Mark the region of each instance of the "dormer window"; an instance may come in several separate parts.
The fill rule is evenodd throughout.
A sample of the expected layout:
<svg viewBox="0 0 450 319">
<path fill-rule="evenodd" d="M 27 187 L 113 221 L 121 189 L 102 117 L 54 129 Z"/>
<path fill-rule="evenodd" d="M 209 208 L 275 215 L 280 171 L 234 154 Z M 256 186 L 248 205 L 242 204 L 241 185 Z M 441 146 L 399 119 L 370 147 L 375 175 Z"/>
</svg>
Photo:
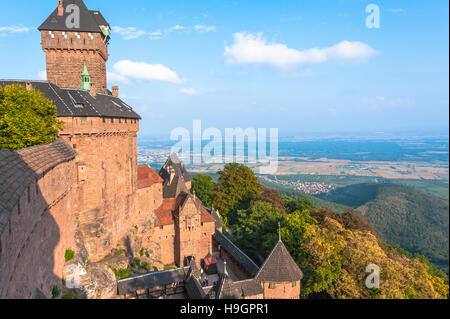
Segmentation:
<svg viewBox="0 0 450 319">
<path fill-rule="evenodd" d="M 83 108 L 84 106 L 84 104 L 80 103 L 76 103 L 73 105 L 77 108 Z"/>
</svg>

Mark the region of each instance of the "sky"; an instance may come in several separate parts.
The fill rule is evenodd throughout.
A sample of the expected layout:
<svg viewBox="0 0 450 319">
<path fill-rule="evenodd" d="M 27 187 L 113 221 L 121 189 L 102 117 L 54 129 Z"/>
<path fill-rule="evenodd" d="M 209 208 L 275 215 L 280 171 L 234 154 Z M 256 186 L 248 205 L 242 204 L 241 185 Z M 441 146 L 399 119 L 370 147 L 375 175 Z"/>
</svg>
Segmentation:
<svg viewBox="0 0 450 319">
<path fill-rule="evenodd" d="M 216 0 L 119 1 L 85 0 L 88 9 L 99 9 L 113 28 L 108 65 L 108 87 L 119 84 L 121 97 L 142 116 L 140 136 L 168 136 L 173 129 L 182 127 L 192 131 L 193 120 L 202 120 L 202 128 L 278 128 L 281 136 L 331 132 L 375 133 L 386 132 L 449 132 L 449 15 L 448 1 L 391 0 L 387 1 L 335 0 L 220 1 Z M 45 56 L 40 46 L 40 34 L 36 29 L 56 7 L 57 0 L 1 0 L 0 5 L 0 79 L 45 79 Z M 371 4 L 379 5 L 379 28 L 368 28 L 366 7 Z"/>
</svg>

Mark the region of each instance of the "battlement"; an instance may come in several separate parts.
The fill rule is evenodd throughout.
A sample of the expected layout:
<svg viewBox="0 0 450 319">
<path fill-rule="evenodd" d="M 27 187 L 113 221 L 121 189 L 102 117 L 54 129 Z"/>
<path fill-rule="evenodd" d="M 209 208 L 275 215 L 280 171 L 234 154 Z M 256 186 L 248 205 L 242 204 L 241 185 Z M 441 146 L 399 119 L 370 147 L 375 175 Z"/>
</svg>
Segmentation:
<svg viewBox="0 0 450 319">
<path fill-rule="evenodd" d="M 108 50 L 106 37 L 102 33 L 84 32 L 54 31 L 41 30 L 42 49 L 48 54 L 52 51 L 74 51 L 74 53 L 78 51 L 82 52 L 85 51 L 92 51 L 92 53 L 97 53 L 102 57 L 105 62 L 108 60 Z"/>
</svg>

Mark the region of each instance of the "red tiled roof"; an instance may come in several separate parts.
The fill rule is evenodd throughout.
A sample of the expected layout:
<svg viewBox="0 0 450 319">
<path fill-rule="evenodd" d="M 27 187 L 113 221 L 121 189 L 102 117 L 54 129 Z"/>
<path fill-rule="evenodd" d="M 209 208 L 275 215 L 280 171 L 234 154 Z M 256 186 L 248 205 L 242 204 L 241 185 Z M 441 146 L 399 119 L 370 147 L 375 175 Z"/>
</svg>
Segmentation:
<svg viewBox="0 0 450 319">
<path fill-rule="evenodd" d="M 158 218 L 158 222 L 156 226 L 163 226 L 170 225 L 174 224 L 174 221 L 172 212 L 176 209 L 177 206 L 176 199 L 164 199 L 162 204 L 159 208 L 155 210 L 155 214 Z"/>
<path fill-rule="evenodd" d="M 163 179 L 157 174 L 153 168 L 146 166 L 138 166 L 138 189 L 146 188 L 151 186 L 157 183 L 162 183 Z"/>
<path fill-rule="evenodd" d="M 215 223 L 215 219 L 209 214 L 204 206 L 201 206 L 201 222 L 204 223 Z"/>
</svg>

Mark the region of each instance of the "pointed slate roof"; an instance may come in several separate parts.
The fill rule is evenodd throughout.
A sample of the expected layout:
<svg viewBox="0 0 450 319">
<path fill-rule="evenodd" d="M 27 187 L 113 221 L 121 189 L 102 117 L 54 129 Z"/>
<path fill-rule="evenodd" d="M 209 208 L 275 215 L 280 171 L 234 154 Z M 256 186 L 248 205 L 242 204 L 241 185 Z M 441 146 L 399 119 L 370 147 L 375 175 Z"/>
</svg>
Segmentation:
<svg viewBox="0 0 450 319">
<path fill-rule="evenodd" d="M 170 173 L 169 169 L 172 168 L 175 170 L 175 176 L 182 177 L 183 177 L 184 181 L 187 182 L 192 181 L 192 179 L 190 175 L 186 169 L 176 153 L 172 153 L 159 172 L 161 177 L 165 180 L 171 179 L 170 178 Z"/>
<path fill-rule="evenodd" d="M 303 278 L 303 274 L 299 267 L 293 259 L 283 243 L 284 242 L 279 241 L 266 260 L 256 275 L 255 279 L 259 281 L 280 283 L 295 282 L 300 280 Z"/>
<path fill-rule="evenodd" d="M 58 16 L 58 11 L 57 7 L 38 29 L 39 30 L 63 31 L 80 32 L 92 32 L 103 33 L 99 25 L 106 25 L 109 29 L 109 25 L 99 11 L 90 11 L 86 6 L 82 0 L 63 0 L 64 13 L 62 16 Z M 80 10 L 80 28 L 75 29 L 73 28 L 68 28 L 66 25 L 66 19 L 72 12 L 66 13 L 65 9 L 69 4 L 74 4 L 78 6 Z"/>
</svg>

